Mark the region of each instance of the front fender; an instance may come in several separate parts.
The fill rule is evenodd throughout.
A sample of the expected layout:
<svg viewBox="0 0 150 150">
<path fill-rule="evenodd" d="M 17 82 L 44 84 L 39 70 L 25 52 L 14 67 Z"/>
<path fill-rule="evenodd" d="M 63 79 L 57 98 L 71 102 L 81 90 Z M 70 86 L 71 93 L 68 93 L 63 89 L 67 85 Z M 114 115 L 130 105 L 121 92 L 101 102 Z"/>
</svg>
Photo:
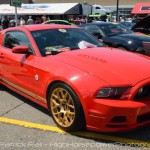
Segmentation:
<svg viewBox="0 0 150 150">
<path fill-rule="evenodd" d="M 96 91 L 102 87 L 103 86 L 108 86 L 108 84 L 103 81 L 101 81 L 95 77 L 90 75 L 85 72 L 80 71 L 80 73 L 76 74 L 73 75 L 69 73 L 65 77 L 59 73 L 59 75 L 55 75 L 53 78 L 48 81 L 47 86 L 47 94 L 48 96 L 48 92 L 52 85 L 59 82 L 62 82 L 66 84 L 72 88 L 79 98 L 85 114 L 85 116 L 88 116 L 88 109 L 90 108 L 91 102 L 92 101 L 94 96 L 95 96 Z"/>
</svg>

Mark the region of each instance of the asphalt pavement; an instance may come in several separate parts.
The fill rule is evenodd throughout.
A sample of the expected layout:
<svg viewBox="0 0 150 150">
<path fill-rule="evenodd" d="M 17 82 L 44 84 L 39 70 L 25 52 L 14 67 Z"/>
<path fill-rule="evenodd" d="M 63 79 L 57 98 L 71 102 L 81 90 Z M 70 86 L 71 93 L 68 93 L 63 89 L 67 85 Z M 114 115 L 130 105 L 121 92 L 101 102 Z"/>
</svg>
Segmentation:
<svg viewBox="0 0 150 150">
<path fill-rule="evenodd" d="M 94 149 L 95 150 L 120 150 L 129 149 L 127 150 L 142 149 L 150 149 L 150 125 L 141 128 L 133 131 L 122 133 L 107 134 L 88 131 L 84 131 L 69 133 L 67 133 L 57 128 L 51 117 L 46 109 L 17 94 L 10 90 L 1 86 L 0 89 L 0 150 L 42 150 L 46 150 L 50 149 L 57 150 L 61 149 L 68 150 L 72 149 L 73 150 L 79 149 L 86 150 Z"/>
</svg>

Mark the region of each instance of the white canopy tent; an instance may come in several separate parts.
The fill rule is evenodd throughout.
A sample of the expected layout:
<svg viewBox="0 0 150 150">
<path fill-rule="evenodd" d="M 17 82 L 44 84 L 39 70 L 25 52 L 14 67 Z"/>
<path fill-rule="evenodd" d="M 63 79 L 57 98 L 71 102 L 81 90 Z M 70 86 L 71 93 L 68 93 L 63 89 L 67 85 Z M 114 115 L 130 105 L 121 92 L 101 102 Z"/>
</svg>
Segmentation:
<svg viewBox="0 0 150 150">
<path fill-rule="evenodd" d="M 79 4 L 80 3 L 52 3 L 48 4 L 44 3 L 45 4 L 22 4 L 22 6 L 17 8 L 17 14 L 20 15 L 56 15 L 73 14 L 78 14 L 80 13 Z M 15 7 L 11 6 L 7 4 L 4 4 L 0 5 L 0 15 L 14 15 L 15 13 Z"/>
</svg>

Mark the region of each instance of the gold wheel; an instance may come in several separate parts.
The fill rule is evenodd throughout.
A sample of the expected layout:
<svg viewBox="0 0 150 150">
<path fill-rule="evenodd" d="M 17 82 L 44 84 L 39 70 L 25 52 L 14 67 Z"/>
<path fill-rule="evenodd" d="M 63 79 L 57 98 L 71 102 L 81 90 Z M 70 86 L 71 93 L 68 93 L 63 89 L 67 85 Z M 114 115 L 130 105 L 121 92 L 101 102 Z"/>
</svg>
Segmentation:
<svg viewBox="0 0 150 150">
<path fill-rule="evenodd" d="M 75 106 L 73 100 L 71 96 L 68 92 L 68 91 L 63 88 L 59 87 L 57 88 L 55 88 L 52 92 L 50 98 L 50 108 L 53 116 L 55 120 L 58 124 L 59 125 L 62 127 L 68 127 L 72 125 L 74 121 L 75 117 Z"/>
</svg>

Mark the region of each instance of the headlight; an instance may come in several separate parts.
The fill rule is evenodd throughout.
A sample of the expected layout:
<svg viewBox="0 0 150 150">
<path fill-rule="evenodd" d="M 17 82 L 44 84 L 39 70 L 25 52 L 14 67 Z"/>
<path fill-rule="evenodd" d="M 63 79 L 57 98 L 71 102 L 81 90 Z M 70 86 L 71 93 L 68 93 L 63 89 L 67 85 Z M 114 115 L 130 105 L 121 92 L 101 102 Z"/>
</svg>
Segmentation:
<svg viewBox="0 0 150 150">
<path fill-rule="evenodd" d="M 128 44 L 132 44 L 133 42 L 132 41 L 128 41 Z"/>
<path fill-rule="evenodd" d="M 96 96 L 96 98 L 117 98 L 121 97 L 123 93 L 124 93 L 127 88 L 128 87 L 106 87 L 108 88 L 103 88 L 99 91 L 98 92 Z"/>
</svg>

